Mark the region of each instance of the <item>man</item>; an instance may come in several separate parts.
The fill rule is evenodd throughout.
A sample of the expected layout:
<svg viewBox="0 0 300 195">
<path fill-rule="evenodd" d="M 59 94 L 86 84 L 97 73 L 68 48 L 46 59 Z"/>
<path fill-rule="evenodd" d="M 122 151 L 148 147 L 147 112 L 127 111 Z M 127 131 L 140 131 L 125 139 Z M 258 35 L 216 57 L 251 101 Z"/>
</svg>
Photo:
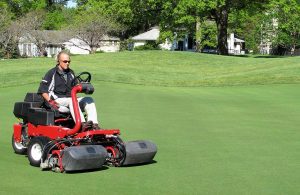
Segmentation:
<svg viewBox="0 0 300 195">
<path fill-rule="evenodd" d="M 41 82 L 38 90 L 38 94 L 41 94 L 44 99 L 48 102 L 53 109 L 57 109 L 60 113 L 61 112 L 65 113 L 70 111 L 73 118 L 75 120 L 74 110 L 72 104 L 71 96 L 71 92 L 72 88 L 76 85 L 78 81 L 75 77 L 74 73 L 69 67 L 71 62 L 69 54 L 63 51 L 57 55 L 57 66 L 49 70 L 44 77 Z M 80 105 L 84 105 L 84 109 L 87 114 L 87 122 L 86 122 L 83 114 L 80 109 L 80 113 L 82 125 L 82 129 L 83 131 L 91 129 L 100 129 L 97 117 L 96 107 L 92 98 L 90 97 L 77 98 Z"/>
</svg>

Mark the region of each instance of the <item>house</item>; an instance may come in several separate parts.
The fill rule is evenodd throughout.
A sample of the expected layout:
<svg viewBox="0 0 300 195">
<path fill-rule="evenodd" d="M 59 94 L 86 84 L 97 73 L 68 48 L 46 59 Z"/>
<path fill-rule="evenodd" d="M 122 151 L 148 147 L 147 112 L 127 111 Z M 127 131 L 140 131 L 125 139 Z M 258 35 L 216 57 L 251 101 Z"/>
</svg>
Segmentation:
<svg viewBox="0 0 300 195">
<path fill-rule="evenodd" d="M 193 50 L 193 42 L 191 41 L 192 39 L 187 36 L 189 35 L 187 35 L 182 39 L 177 39 L 177 34 L 175 31 L 174 36 L 174 40 L 172 43 L 170 40 L 166 39 L 164 43 L 159 44 L 159 47 L 164 50 L 178 50 L 182 51 Z M 145 44 L 150 41 L 158 41 L 160 33 L 160 30 L 158 26 L 151 28 L 150 30 L 140 34 L 133 37 L 132 36 L 133 43 L 133 47 L 137 47 Z"/>
<path fill-rule="evenodd" d="M 26 33 L 19 39 L 18 48 L 21 56 L 33 57 L 42 56 L 42 55 L 51 57 L 51 56 L 55 55 L 61 51 L 63 47 L 63 42 L 68 39 L 67 38 L 67 37 L 63 31 L 48 31 L 44 30 L 46 31 L 33 31 Z M 41 48 L 38 47 L 43 47 L 45 50 L 43 54 L 41 52 Z"/>
<path fill-rule="evenodd" d="M 182 38 L 178 38 L 176 32 L 174 32 L 174 40 L 175 41 L 171 42 L 167 39 L 164 43 L 160 44 L 159 45 L 161 49 L 168 50 L 189 51 L 195 51 L 195 41 L 192 37 L 187 34 Z M 137 47 L 143 45 L 144 45 L 149 41 L 158 41 L 160 32 L 159 27 L 153 27 L 148 31 L 140 34 L 132 38 L 133 42 L 133 47 Z M 245 54 L 245 41 L 234 36 L 233 32 L 228 38 L 227 40 L 228 46 L 228 50 L 229 54 L 239 55 L 241 54 Z M 205 49 L 204 48 L 203 52 L 211 53 L 216 53 L 216 49 Z M 211 50 L 215 51 L 211 52 Z"/>
<path fill-rule="evenodd" d="M 145 45 L 147 41 L 157 41 L 159 37 L 160 32 L 159 27 L 154 27 L 152 28 L 148 31 L 140 34 L 133 37 L 132 38 L 133 42 L 134 40 L 133 46 L 136 47 L 140 46 Z"/>
<path fill-rule="evenodd" d="M 65 49 L 69 50 L 71 54 L 89 54 L 90 46 L 80 39 L 76 38 L 72 38 L 67 41 L 63 43 Z M 101 46 L 98 49 L 97 47 L 97 51 L 110 52 L 118 52 L 120 49 L 120 39 L 116 37 L 114 37 L 104 36 L 102 40 Z"/>
<path fill-rule="evenodd" d="M 89 47 L 86 43 L 79 39 L 75 37 L 71 38 L 72 36 L 68 32 L 64 31 L 43 30 L 45 31 L 31 31 L 30 33 L 26 33 L 19 39 L 18 48 L 21 56 L 33 57 L 40 56 L 44 55 L 50 57 L 57 55 L 61 50 L 69 50 L 71 54 L 89 54 Z M 111 52 L 116 52 L 120 50 L 120 38 L 104 36 L 101 46 L 96 51 Z M 41 47 L 43 47 L 45 51 L 41 54 Z"/>
<path fill-rule="evenodd" d="M 227 38 L 228 48 L 228 52 L 229 54 L 238 55 L 244 55 L 245 53 L 245 41 L 241 39 L 235 37 L 234 33 L 231 33 L 229 37 Z"/>
</svg>

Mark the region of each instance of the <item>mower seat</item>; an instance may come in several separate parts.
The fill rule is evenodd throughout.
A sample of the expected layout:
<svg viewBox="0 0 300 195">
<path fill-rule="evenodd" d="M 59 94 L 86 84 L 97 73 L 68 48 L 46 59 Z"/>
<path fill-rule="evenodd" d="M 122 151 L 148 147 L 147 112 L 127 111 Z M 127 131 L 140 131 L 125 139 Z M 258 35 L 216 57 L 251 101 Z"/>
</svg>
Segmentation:
<svg viewBox="0 0 300 195">
<path fill-rule="evenodd" d="M 34 108 L 40 108 L 43 103 L 43 100 L 41 96 L 36 93 L 27 93 L 24 99 L 24 102 L 17 102 L 15 103 L 13 112 L 16 117 L 19 118 L 23 119 L 24 121 L 28 121 L 28 113 L 29 109 Z"/>
<path fill-rule="evenodd" d="M 55 125 L 55 120 L 58 119 L 64 119 L 73 118 L 71 117 L 70 116 L 70 112 L 69 108 L 65 107 L 64 108 L 63 112 L 60 112 L 51 108 L 47 103 L 42 97 L 42 96 L 36 93 L 27 93 L 25 97 L 23 102 L 17 102 L 15 103 L 13 112 L 16 117 L 21 119 L 25 122 L 29 122 L 35 125 Z"/>
<path fill-rule="evenodd" d="M 48 109 L 43 98 L 39 94 L 35 93 L 27 93 L 24 99 L 24 102 L 16 102 L 14 106 L 14 110 L 13 112 L 16 117 L 19 118 L 23 119 L 24 122 L 29 122 L 35 125 L 54 125 L 54 119 L 57 118 L 62 118 L 67 117 L 66 114 L 51 110 L 51 108 Z"/>
</svg>

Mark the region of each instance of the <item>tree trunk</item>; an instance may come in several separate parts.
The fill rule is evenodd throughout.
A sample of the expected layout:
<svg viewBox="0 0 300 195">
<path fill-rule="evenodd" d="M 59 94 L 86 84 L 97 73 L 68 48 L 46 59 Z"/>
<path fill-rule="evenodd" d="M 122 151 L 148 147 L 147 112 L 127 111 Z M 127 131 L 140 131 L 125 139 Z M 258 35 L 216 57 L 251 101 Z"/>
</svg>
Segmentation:
<svg viewBox="0 0 300 195">
<path fill-rule="evenodd" d="M 43 43 L 37 42 L 36 44 L 37 46 L 38 51 L 39 49 L 39 56 L 43 57 L 47 57 L 48 55 L 46 49 L 46 45 Z"/>
<path fill-rule="evenodd" d="M 215 18 L 217 26 L 218 34 L 218 44 L 217 46 L 218 54 L 223 55 L 228 55 L 228 51 L 227 36 L 228 18 L 228 8 L 225 6 L 221 6 L 215 13 Z"/>
<path fill-rule="evenodd" d="M 201 32 L 201 20 L 199 16 L 196 16 L 196 52 L 201 52 L 202 47 L 201 44 L 201 35 L 202 37 Z"/>
<path fill-rule="evenodd" d="M 90 46 L 91 50 L 90 49 L 90 54 L 95 54 L 97 50 L 97 47 L 95 46 Z"/>
</svg>

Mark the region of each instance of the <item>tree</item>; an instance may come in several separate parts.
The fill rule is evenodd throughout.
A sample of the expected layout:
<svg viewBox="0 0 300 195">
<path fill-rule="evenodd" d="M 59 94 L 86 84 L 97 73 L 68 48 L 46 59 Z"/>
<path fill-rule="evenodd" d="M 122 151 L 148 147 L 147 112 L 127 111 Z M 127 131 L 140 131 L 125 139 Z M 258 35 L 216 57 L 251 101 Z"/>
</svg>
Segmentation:
<svg viewBox="0 0 300 195">
<path fill-rule="evenodd" d="M 190 33 L 195 35 L 196 45 L 196 51 L 200 52 L 202 48 L 201 41 L 201 36 L 202 38 L 201 31 L 201 25 L 205 19 L 205 5 L 204 1 L 192 0 L 180 0 L 174 10 L 174 14 L 175 24 L 176 24 L 182 27 L 181 28 L 185 26 L 185 29 L 189 31 L 190 27 L 195 28 L 194 33 Z"/>
<path fill-rule="evenodd" d="M 46 7 L 46 1 L 44 0 L 34 0 L 36 1 L 28 0 L 4 0 L 7 4 L 11 12 L 18 18 L 25 15 L 29 12 L 35 10 L 45 9 Z"/>
<path fill-rule="evenodd" d="M 217 27 L 218 31 L 218 43 L 217 50 L 218 48 L 218 53 L 222 55 L 228 55 L 227 43 L 227 39 L 228 19 L 229 15 L 232 11 L 236 10 L 236 11 L 248 8 L 257 11 L 263 8 L 264 4 L 265 4 L 269 1 L 267 0 L 217 0 L 213 1 L 205 0 L 207 7 L 207 9 L 210 13 L 211 18 L 213 18 L 216 22 Z"/>
<path fill-rule="evenodd" d="M 88 0 L 90 1 L 84 0 L 76 0 L 79 10 L 84 11 L 93 11 L 104 17 L 110 18 L 115 21 L 118 21 L 119 24 L 123 26 L 124 31 L 122 31 L 118 36 L 124 39 L 137 34 L 138 33 L 143 32 L 147 30 L 151 27 L 158 25 L 160 20 L 160 12 L 162 9 L 161 7 L 163 0 L 146 0 L 142 1 L 138 0 Z"/>
<path fill-rule="evenodd" d="M 288 51 L 292 53 L 298 45 L 300 47 L 300 3 L 296 0 L 272 0 L 268 7 L 269 12 L 265 16 L 265 23 L 273 23 L 272 36 L 273 34 L 272 45 L 274 54 L 284 55 Z"/>
<path fill-rule="evenodd" d="M 89 53 L 95 53 L 98 47 L 99 48 L 103 43 L 103 39 L 107 39 L 111 35 L 118 32 L 122 30 L 121 26 L 114 21 L 110 18 L 99 16 L 96 12 L 90 11 L 86 11 L 84 12 L 78 13 L 77 17 L 75 19 L 74 23 L 70 28 L 70 29 L 76 37 L 90 47 L 88 48 L 82 47 L 75 42 L 71 42 L 76 46 L 89 51 Z"/>
<path fill-rule="evenodd" d="M 44 19 L 42 28 L 46 30 L 59 30 L 64 28 L 72 24 L 72 21 L 76 14 L 75 9 L 73 9 L 62 7 L 64 8 L 58 9 L 54 9 L 56 10 L 46 12 L 45 15 L 45 19 Z"/>
<path fill-rule="evenodd" d="M 201 46 L 204 48 L 213 49 L 217 47 L 217 38 L 216 40 L 217 34 L 217 29 L 215 24 L 214 21 L 206 20 L 202 23 L 201 32 Z"/>
<path fill-rule="evenodd" d="M 11 41 L 11 36 L 9 32 L 9 27 L 12 22 L 12 18 L 13 14 L 8 10 L 7 4 L 3 3 L 0 3 L 0 42 L 0 57 L 7 56 L 5 57 L 9 57 L 11 48 L 10 50 L 9 44 Z"/>
<path fill-rule="evenodd" d="M 166 0 L 163 5 L 164 9 L 167 8 L 164 12 L 164 17 L 168 21 L 161 23 L 163 28 L 167 26 L 167 22 L 169 22 L 169 26 L 166 30 L 167 31 L 172 28 L 179 29 L 184 29 L 194 35 L 196 40 L 196 50 L 200 51 L 201 47 L 201 28 L 203 21 L 207 20 L 207 19 L 215 21 L 217 26 L 217 45 L 218 53 L 224 55 L 228 55 L 227 43 L 228 27 L 228 18 L 230 13 L 236 10 L 237 11 L 246 8 L 250 7 L 254 10 L 258 10 L 261 6 L 261 3 L 264 3 L 268 0 L 261 0 L 263 1 L 255 0 Z M 171 18 L 173 19 L 173 23 L 170 19 Z"/>
<path fill-rule="evenodd" d="M 244 9 L 242 10 L 233 10 L 229 16 L 228 28 L 230 33 L 233 33 L 239 37 L 245 40 L 245 45 L 246 49 L 251 50 L 255 53 L 259 53 L 259 46 L 261 42 L 261 27 L 263 22 L 264 12 L 257 12 L 257 10 L 253 9 Z"/>
<path fill-rule="evenodd" d="M 19 30 L 20 31 L 16 33 L 18 37 L 18 38 L 25 37 L 29 39 L 30 39 L 30 41 L 36 45 L 38 49 L 41 56 L 46 52 L 46 43 L 47 37 L 42 33 L 43 27 L 43 23 L 45 19 L 45 16 L 46 12 L 42 10 L 35 10 L 37 11 L 32 11 L 28 13 L 23 17 L 15 22 L 15 26 L 14 28 Z"/>
</svg>

